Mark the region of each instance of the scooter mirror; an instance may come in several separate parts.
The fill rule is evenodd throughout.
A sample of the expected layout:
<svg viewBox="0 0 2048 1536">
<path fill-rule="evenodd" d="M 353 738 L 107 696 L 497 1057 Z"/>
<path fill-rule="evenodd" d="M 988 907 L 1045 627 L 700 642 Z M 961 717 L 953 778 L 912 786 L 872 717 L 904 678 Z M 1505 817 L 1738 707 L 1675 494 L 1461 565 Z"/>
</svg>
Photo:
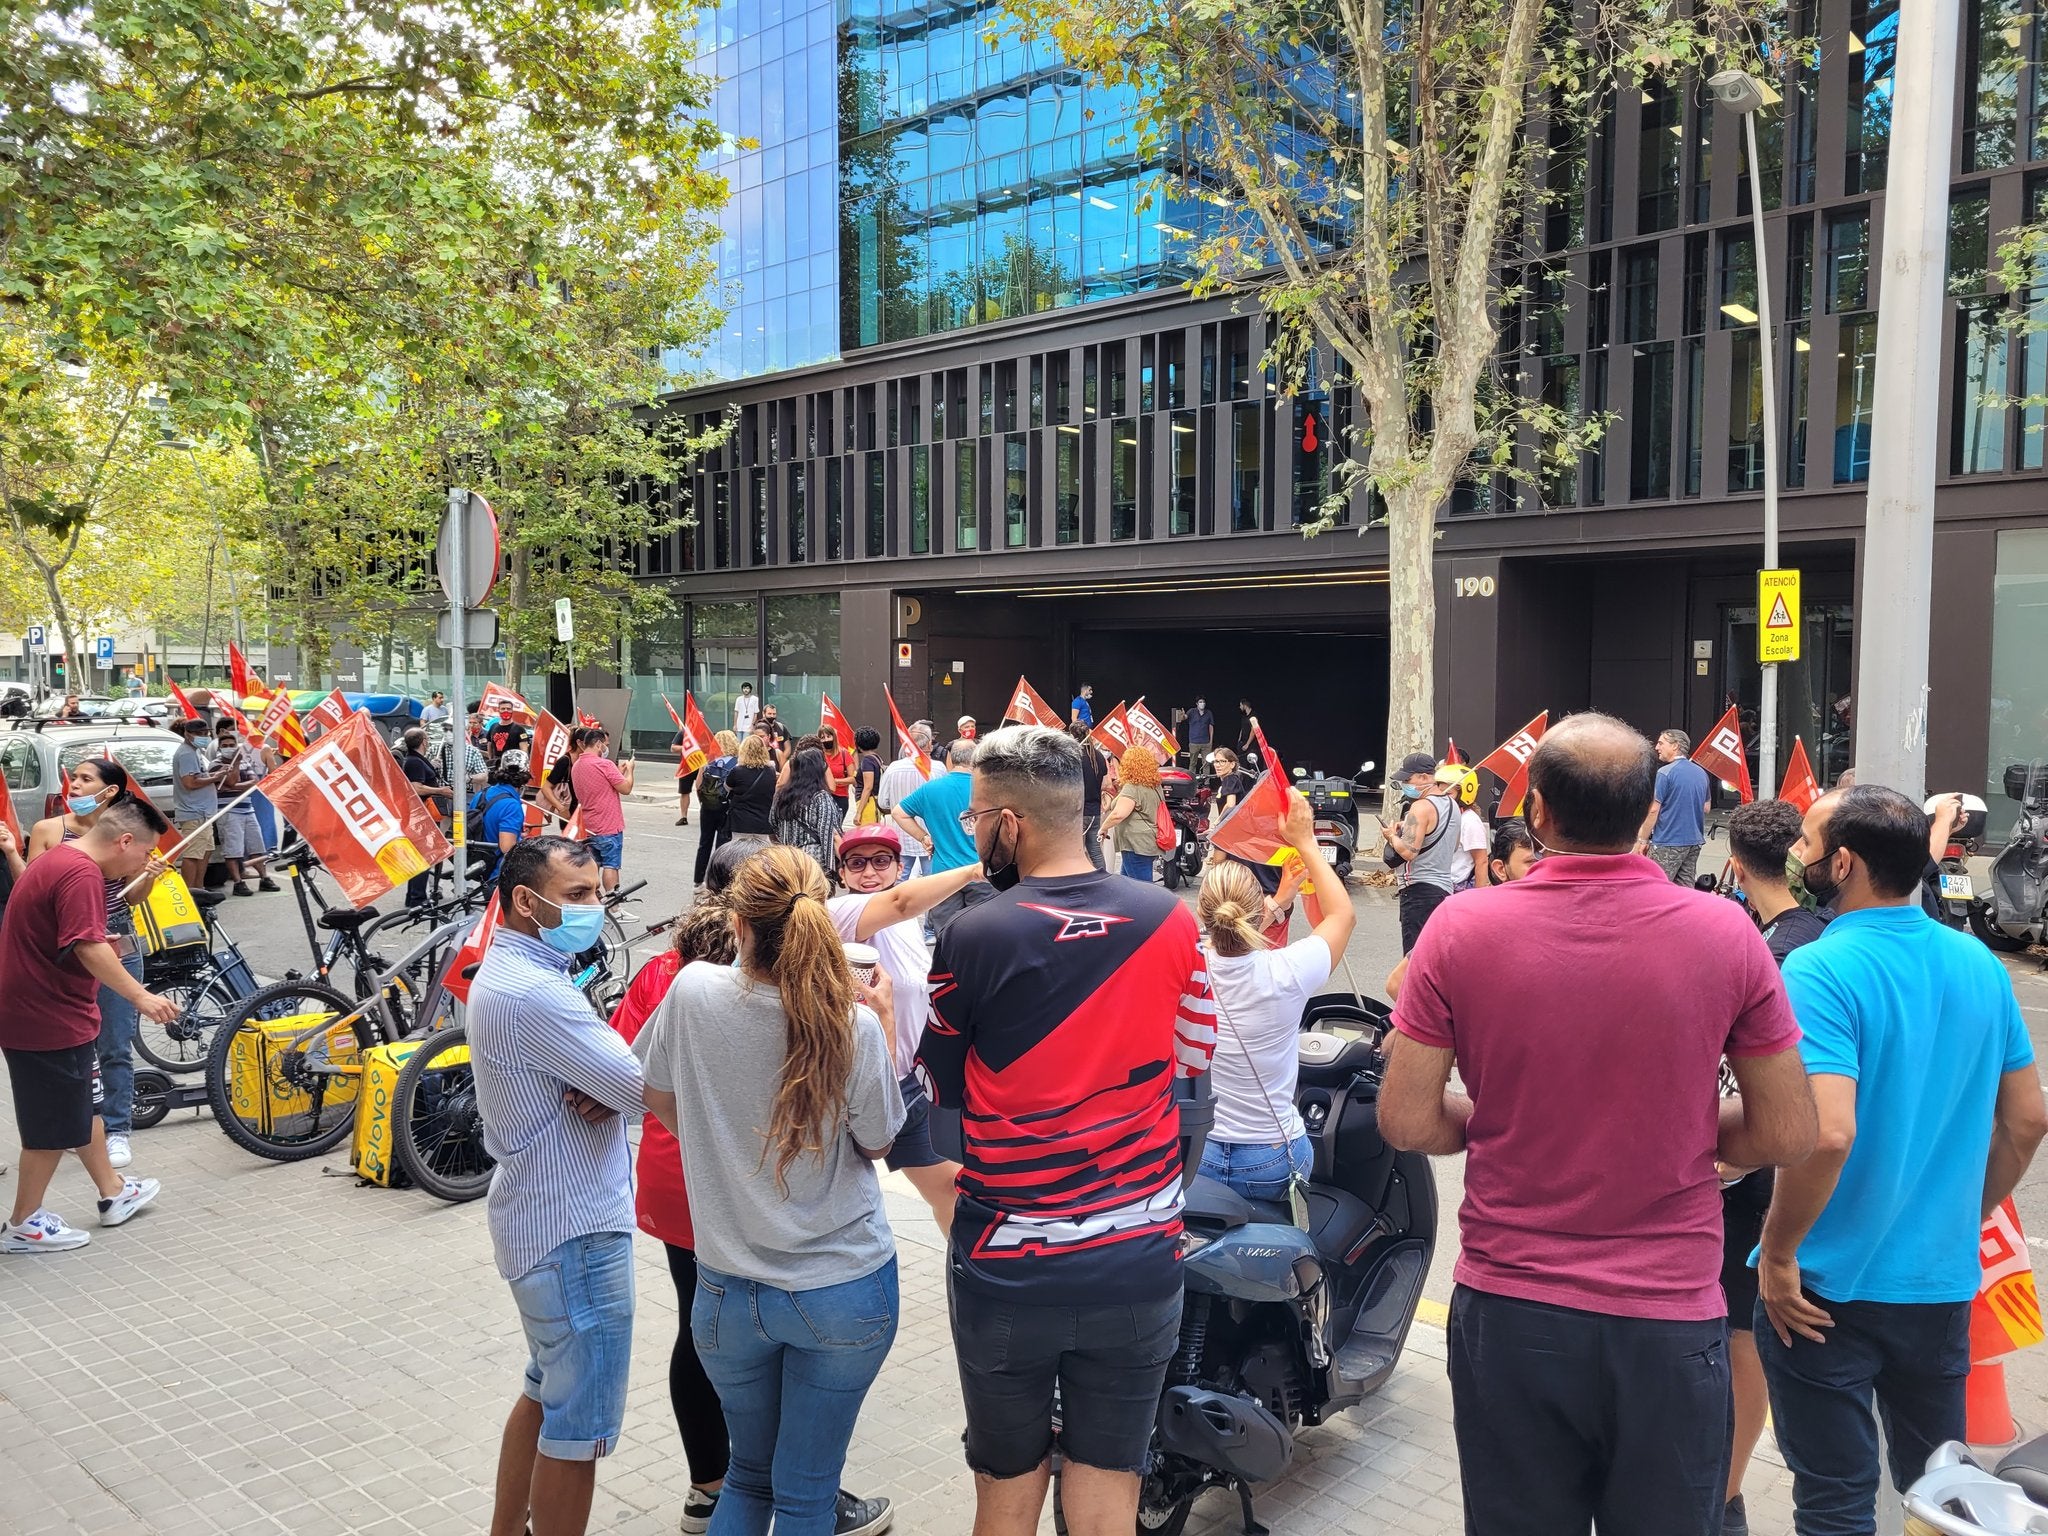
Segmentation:
<svg viewBox="0 0 2048 1536">
<path fill-rule="evenodd" d="M 1362 775 L 1371 773 L 1375 769 L 1377 765 L 1374 760 L 1366 760 L 1361 764 L 1359 772 Z"/>
<path fill-rule="evenodd" d="M 1298 780 L 1307 778 L 1306 770 L 1299 766 L 1293 770 L 1292 776 Z"/>
</svg>

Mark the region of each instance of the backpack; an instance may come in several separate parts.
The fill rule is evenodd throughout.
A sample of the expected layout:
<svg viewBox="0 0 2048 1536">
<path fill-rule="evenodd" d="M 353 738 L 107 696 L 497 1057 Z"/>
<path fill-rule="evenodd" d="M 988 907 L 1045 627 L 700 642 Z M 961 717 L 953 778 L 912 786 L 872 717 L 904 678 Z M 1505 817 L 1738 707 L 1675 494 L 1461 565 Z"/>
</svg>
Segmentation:
<svg viewBox="0 0 2048 1536">
<path fill-rule="evenodd" d="M 1155 839 L 1158 850 L 1163 853 L 1173 852 L 1178 846 L 1178 833 L 1162 793 L 1155 810 Z"/>
<path fill-rule="evenodd" d="M 697 787 L 700 802 L 707 811 L 713 811 L 723 808 L 727 799 L 727 778 L 736 760 L 729 757 L 721 757 L 712 761 L 700 775 Z"/>
</svg>

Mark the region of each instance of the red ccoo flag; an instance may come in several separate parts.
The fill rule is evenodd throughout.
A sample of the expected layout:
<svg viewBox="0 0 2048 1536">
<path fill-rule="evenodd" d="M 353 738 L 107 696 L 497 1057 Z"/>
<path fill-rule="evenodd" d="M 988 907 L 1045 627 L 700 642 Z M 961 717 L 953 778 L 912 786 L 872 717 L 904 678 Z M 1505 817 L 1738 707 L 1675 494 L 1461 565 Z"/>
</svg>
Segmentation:
<svg viewBox="0 0 2048 1536">
<path fill-rule="evenodd" d="M 1021 673 L 1003 716 L 1003 720 L 1054 729 L 1063 729 L 1067 721 L 1029 683 Z"/>
<path fill-rule="evenodd" d="M 1180 747 L 1172 732 L 1145 707 L 1142 697 L 1130 705 L 1126 715 L 1134 738 L 1153 745 L 1170 757 L 1178 755 Z"/>
<path fill-rule="evenodd" d="M 266 689 L 236 645 L 231 640 L 227 646 L 232 686 L 238 701 L 267 693 Z"/>
<path fill-rule="evenodd" d="M 684 717 L 679 718 L 664 694 L 663 701 L 677 725 L 679 736 L 683 738 L 677 773 L 678 778 L 699 772 L 706 766 L 717 749 L 714 736 L 695 703 L 692 695 L 686 691 Z"/>
<path fill-rule="evenodd" d="M 494 888 L 482 916 L 464 937 L 454 959 L 444 984 L 445 990 L 467 1005 L 474 976 L 467 974 L 472 967 L 480 963 L 499 929 L 501 913 L 499 895 Z"/>
<path fill-rule="evenodd" d="M 829 695 L 821 694 L 821 727 L 829 727 L 834 730 L 840 747 L 849 750 L 853 745 L 855 731 L 852 723 L 831 699 Z"/>
<path fill-rule="evenodd" d="M 1526 793 L 1528 762 L 1547 728 L 1549 712 L 1545 710 L 1515 733 L 1475 766 L 1491 773 L 1503 782 L 1505 788 L 1497 807 L 1501 815 L 1519 815 Z"/>
<path fill-rule="evenodd" d="M 368 715 L 360 712 L 264 779 L 263 793 L 306 839 L 354 906 L 367 906 L 399 884 L 449 856 L 450 845 L 433 816 L 403 773 Z"/>
<path fill-rule="evenodd" d="M 1456 746 L 1455 738 L 1447 738 L 1447 749 L 1444 762 L 1453 765 L 1464 765 L 1464 759 Z"/>
<path fill-rule="evenodd" d="M 1803 815 L 1819 799 L 1821 791 L 1813 772 L 1802 738 L 1795 736 L 1794 744 L 1777 798 L 1791 804 Z"/>
<path fill-rule="evenodd" d="M 1120 757 L 1134 742 L 1126 705 L 1121 701 L 1111 711 L 1099 717 L 1091 733 L 1091 738 L 1099 748 L 1113 757 Z"/>
<path fill-rule="evenodd" d="M 486 683 L 479 704 L 479 714 L 486 718 L 494 715 L 503 720 L 530 726 L 536 723 L 536 713 L 523 696 L 495 682 Z"/>
<path fill-rule="evenodd" d="M 1755 798 L 1746 758 L 1738 708 L 1732 704 L 1707 737 L 1694 751 L 1691 759 L 1723 783 L 1737 789 L 1742 803 L 1749 803 Z"/>
<path fill-rule="evenodd" d="M 192 720 L 201 718 L 200 713 L 177 683 L 167 679 L 167 685 L 174 700 L 182 712 L 182 718 Z"/>
<path fill-rule="evenodd" d="M 601 724 L 599 720 L 585 711 L 578 709 L 577 714 L 578 724 L 586 729 L 601 728 Z"/>
<path fill-rule="evenodd" d="M 893 695 L 885 686 L 885 697 L 899 744 L 899 752 L 912 756 L 922 776 L 928 780 L 931 775 L 931 762 L 928 754 L 917 746 L 893 700 Z"/>
<path fill-rule="evenodd" d="M 340 690 L 336 689 L 311 710 L 306 717 L 309 722 L 319 725 L 323 731 L 332 730 L 344 723 L 352 712 Z"/>
<path fill-rule="evenodd" d="M 531 776 L 536 783 L 546 783 L 548 775 L 567 750 L 569 734 L 568 728 L 548 712 L 541 710 L 534 728 L 534 736 L 529 764 Z"/>
<path fill-rule="evenodd" d="M 1265 768 L 1252 788 L 1211 831 L 1211 845 L 1248 863 L 1263 865 L 1274 861 L 1275 855 L 1288 846 L 1281 830 L 1286 815 L 1290 785 L 1282 765 L 1254 721 L 1253 730 Z"/>
</svg>

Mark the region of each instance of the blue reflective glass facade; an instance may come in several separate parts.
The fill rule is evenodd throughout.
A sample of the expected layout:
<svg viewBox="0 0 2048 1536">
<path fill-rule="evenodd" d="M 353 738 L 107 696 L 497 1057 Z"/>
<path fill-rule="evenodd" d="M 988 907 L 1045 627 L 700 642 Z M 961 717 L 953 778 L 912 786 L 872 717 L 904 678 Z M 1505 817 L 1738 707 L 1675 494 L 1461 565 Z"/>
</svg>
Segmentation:
<svg viewBox="0 0 2048 1536">
<path fill-rule="evenodd" d="M 1135 91 L 1089 83 L 1063 63 L 1054 43 L 1022 43 L 1002 25 L 998 7 L 985 0 L 919 4 L 912 0 L 851 0 L 840 57 L 842 344 L 849 350 L 1176 284 L 1186 276 L 1172 229 L 1194 227 L 1159 190 L 1153 168 L 1138 155 Z"/>
<path fill-rule="evenodd" d="M 721 301 L 728 315 L 720 335 L 699 357 L 673 359 L 675 366 L 701 368 L 719 377 L 747 376 L 831 360 L 839 356 L 837 240 L 839 163 L 837 6 L 834 0 L 725 0 L 701 12 L 698 47 L 699 68 L 719 80 L 711 112 L 728 145 L 712 166 L 729 180 L 730 200 L 720 219 L 723 235 L 718 252 Z"/>
</svg>

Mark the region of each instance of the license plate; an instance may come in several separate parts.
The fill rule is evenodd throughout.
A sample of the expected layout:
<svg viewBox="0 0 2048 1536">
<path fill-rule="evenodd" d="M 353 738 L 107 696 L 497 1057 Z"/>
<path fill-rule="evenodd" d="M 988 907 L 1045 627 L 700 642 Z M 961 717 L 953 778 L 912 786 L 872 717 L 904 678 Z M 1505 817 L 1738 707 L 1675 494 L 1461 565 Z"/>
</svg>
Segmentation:
<svg viewBox="0 0 2048 1536">
<path fill-rule="evenodd" d="M 1944 900 L 1967 901 L 1974 899 L 1974 888 L 1972 879 L 1967 873 L 1945 874 L 1940 877 L 1940 894 Z"/>
</svg>

